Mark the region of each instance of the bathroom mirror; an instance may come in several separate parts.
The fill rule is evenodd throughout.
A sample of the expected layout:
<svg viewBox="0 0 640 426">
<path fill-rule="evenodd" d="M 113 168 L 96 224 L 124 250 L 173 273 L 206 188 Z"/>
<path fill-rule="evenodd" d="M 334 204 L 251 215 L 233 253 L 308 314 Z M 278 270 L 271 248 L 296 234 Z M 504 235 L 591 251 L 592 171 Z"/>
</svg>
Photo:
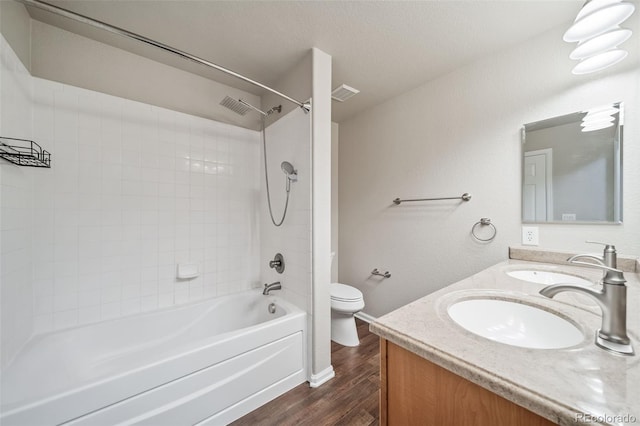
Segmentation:
<svg viewBox="0 0 640 426">
<path fill-rule="evenodd" d="M 522 223 L 597 223 L 618 224 L 622 223 L 622 161 L 623 103 L 613 103 L 566 115 L 526 124 L 522 133 Z"/>
</svg>

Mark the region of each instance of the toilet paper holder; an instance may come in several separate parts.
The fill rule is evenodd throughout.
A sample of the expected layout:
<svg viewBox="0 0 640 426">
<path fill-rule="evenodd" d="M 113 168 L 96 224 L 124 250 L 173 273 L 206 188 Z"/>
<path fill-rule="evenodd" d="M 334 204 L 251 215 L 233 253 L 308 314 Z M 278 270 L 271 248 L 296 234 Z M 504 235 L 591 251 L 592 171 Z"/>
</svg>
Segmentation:
<svg viewBox="0 0 640 426">
<path fill-rule="evenodd" d="M 384 273 L 381 272 L 376 268 L 372 270 L 371 274 L 373 275 L 380 276 L 385 278 L 389 278 L 391 277 L 391 273 L 389 271 L 385 271 Z"/>
</svg>

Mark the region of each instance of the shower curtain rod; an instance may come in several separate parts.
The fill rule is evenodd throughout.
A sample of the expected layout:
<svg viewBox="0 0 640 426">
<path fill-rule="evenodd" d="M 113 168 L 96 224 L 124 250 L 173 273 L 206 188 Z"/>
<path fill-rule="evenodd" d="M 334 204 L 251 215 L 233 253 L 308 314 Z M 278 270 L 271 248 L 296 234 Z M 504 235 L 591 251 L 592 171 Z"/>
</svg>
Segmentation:
<svg viewBox="0 0 640 426">
<path fill-rule="evenodd" d="M 180 57 L 217 70 L 264 89 L 297 105 L 307 112 L 311 109 L 310 103 L 303 103 L 265 85 L 226 68 L 162 43 L 132 32 L 80 14 L 71 11 L 39 0 L 15 0 L 25 5 L 31 6 L 98 28 L 153 46 L 165 51 L 176 55 Z"/>
</svg>

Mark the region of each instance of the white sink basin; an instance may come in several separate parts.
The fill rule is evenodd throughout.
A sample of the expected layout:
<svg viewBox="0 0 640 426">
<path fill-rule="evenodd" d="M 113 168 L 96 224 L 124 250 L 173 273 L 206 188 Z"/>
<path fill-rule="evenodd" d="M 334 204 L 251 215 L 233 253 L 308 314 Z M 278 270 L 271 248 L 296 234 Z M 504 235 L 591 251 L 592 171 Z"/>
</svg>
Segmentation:
<svg viewBox="0 0 640 426">
<path fill-rule="evenodd" d="M 547 285 L 560 284 L 572 284 L 584 286 L 590 286 L 594 284 L 590 281 L 576 276 L 555 272 L 534 270 L 516 270 L 507 272 L 507 275 L 522 280 L 534 283 Z"/>
<path fill-rule="evenodd" d="M 448 307 L 448 314 L 456 323 L 469 331 L 482 337 L 513 346 L 541 349 L 557 349 L 573 346 L 583 341 L 584 335 L 574 324 L 548 311 L 524 304 L 503 300 L 480 298 L 459 301 Z"/>
</svg>

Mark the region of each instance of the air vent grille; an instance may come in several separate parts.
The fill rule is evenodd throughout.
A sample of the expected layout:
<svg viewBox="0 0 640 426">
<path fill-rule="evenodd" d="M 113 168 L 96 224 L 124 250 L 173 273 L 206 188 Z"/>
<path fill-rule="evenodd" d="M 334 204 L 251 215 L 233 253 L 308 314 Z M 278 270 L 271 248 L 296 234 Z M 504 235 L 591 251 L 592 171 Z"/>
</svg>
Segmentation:
<svg viewBox="0 0 640 426">
<path fill-rule="evenodd" d="M 359 93 L 359 90 L 353 88 L 345 84 L 341 85 L 332 91 L 332 99 L 340 102 L 344 102 L 346 100 Z"/>
</svg>

